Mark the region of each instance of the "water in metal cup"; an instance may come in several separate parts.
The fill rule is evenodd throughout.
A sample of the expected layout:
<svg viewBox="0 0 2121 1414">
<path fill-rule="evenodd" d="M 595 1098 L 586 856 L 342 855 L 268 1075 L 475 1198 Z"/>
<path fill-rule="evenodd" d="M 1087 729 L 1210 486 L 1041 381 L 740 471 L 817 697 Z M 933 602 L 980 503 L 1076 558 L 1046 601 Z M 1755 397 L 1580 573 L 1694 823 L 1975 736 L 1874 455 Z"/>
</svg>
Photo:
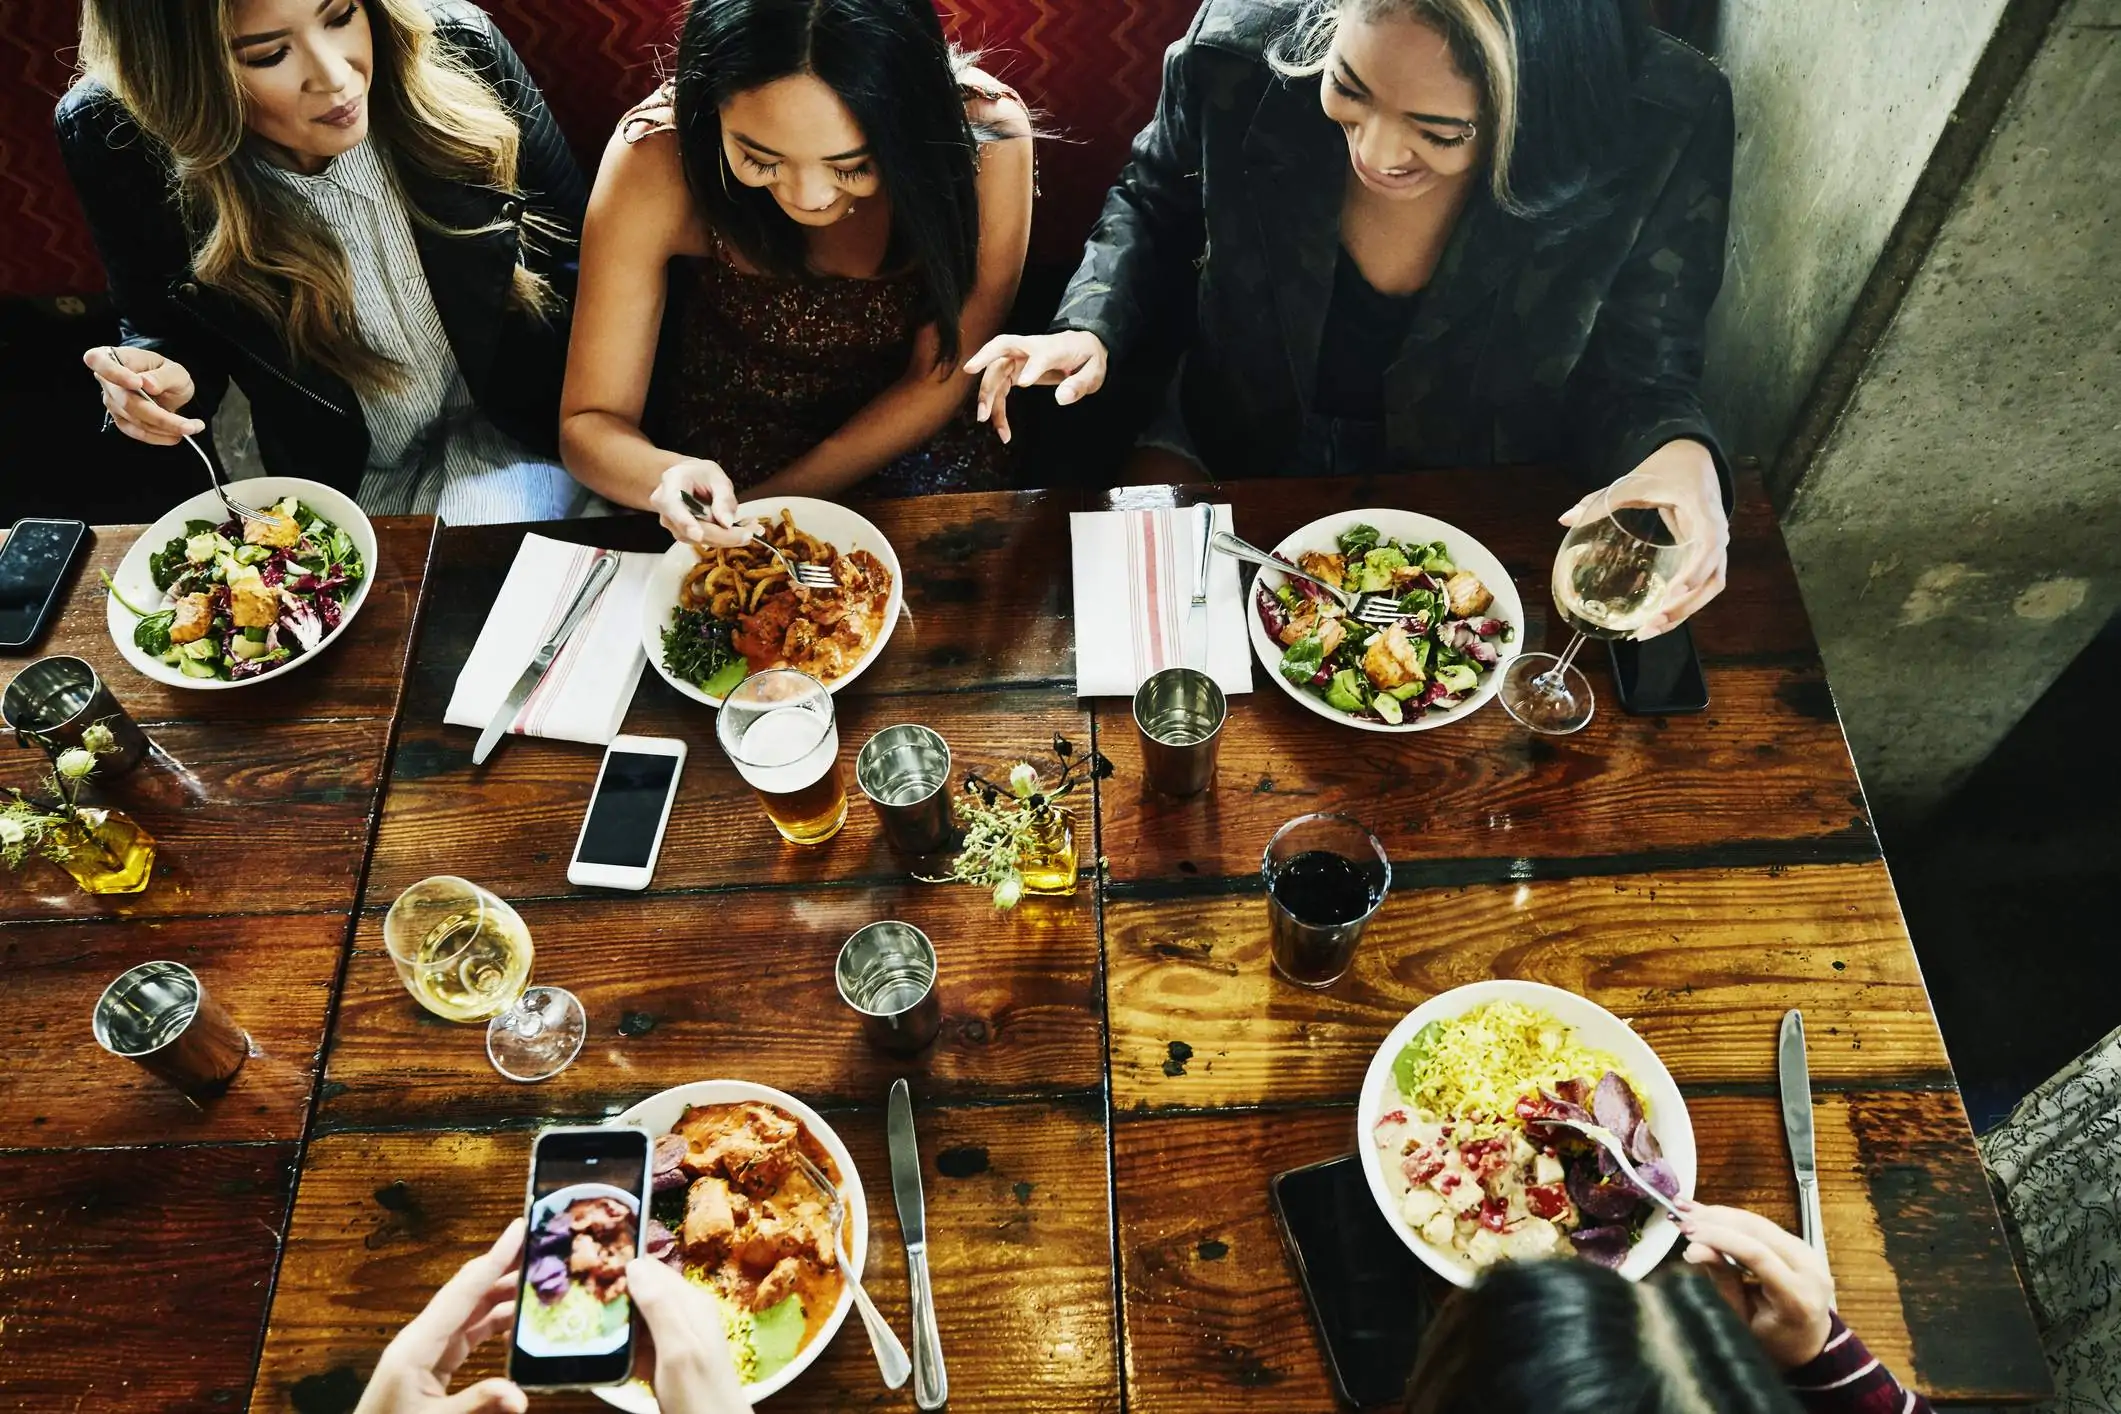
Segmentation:
<svg viewBox="0 0 2121 1414">
<path fill-rule="evenodd" d="M 220 1092 L 232 1081 L 248 1057 L 251 1041 L 214 997 L 209 996 L 195 974 L 182 964 L 157 960 L 135 967 L 109 984 L 92 1012 L 92 1028 L 99 1044 L 112 1053 L 132 1060 L 195 1099 Z"/>
<path fill-rule="evenodd" d="M 838 769 L 839 740 L 831 696 L 818 681 L 794 670 L 774 669 L 751 676 L 729 694 L 718 713 L 717 733 L 726 753 L 758 796 L 770 820 L 785 839 L 803 845 L 819 844 L 837 835 L 847 817 L 847 799 Z"/>
<path fill-rule="evenodd" d="M 1145 782 L 1154 790 L 1178 797 L 1204 792 L 1213 781 L 1221 734 L 1228 715 L 1227 700 L 1220 686 L 1208 675 L 1192 668 L 1174 667 L 1152 674 L 1136 692 L 1133 704 L 1134 717 L 1142 738 Z"/>
<path fill-rule="evenodd" d="M 150 746 L 147 738 L 117 701 L 92 665 L 78 657 L 59 655 L 38 660 L 23 668 L 0 695 L 0 708 L 20 745 L 40 745 L 55 758 L 63 750 L 81 745 L 83 733 L 92 725 L 104 725 L 111 731 L 117 748 L 99 758 L 99 774 L 107 777 L 130 771 L 140 763 Z"/>
<path fill-rule="evenodd" d="M 940 1029 L 941 1011 L 936 985 L 936 955 L 932 943 L 920 929 L 892 919 L 866 925 L 847 940 L 840 952 L 834 973 L 841 998 L 861 1015 L 864 1037 L 881 1049 L 902 1054 L 917 1052 L 932 1043 Z"/>
<path fill-rule="evenodd" d="M 948 782 L 952 763 L 949 749 L 941 736 L 925 726 L 906 724 L 887 728 L 871 737 L 856 757 L 857 784 L 874 806 L 886 835 L 893 846 L 906 854 L 927 855 L 943 849 L 953 838 Z"/>
<path fill-rule="evenodd" d="M 1391 870 L 1384 848 L 1374 835 L 1348 816 L 1316 813 L 1290 821 L 1279 830 L 1263 854 L 1262 874 L 1269 896 L 1270 954 L 1275 970 L 1288 980 L 1307 987 L 1326 988 L 1338 981 L 1349 969 L 1365 928 L 1388 894 Z"/>
</svg>

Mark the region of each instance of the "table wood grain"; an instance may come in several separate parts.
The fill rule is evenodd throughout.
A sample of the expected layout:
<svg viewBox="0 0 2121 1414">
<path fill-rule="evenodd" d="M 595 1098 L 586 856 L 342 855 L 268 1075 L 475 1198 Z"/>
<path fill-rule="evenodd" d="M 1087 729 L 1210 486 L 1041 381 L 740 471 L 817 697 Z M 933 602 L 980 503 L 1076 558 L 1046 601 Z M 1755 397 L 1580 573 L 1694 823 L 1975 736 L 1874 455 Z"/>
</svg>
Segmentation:
<svg viewBox="0 0 2121 1414">
<path fill-rule="evenodd" d="M 1111 1411 L 1119 1408 L 1103 1118 L 1100 1104 L 936 1106 L 915 1083 L 937 1316 L 956 1410 Z M 311 1144 L 266 1340 L 253 1408 L 349 1414 L 381 1347 L 459 1263 L 478 1253 L 520 1208 L 531 1134 L 515 1131 L 328 1135 Z M 904 1258 L 890 1192 L 880 1093 L 866 1105 L 825 1114 L 850 1149 L 868 1199 L 871 1239 L 864 1283 L 885 1316 L 902 1334 L 910 1329 Z M 910 1391 L 884 1392 L 858 1318 L 852 1311 L 817 1365 L 771 1402 L 774 1411 L 912 1407 Z M 498 1340 L 465 1367 L 465 1382 L 501 1371 Z M 539 1408 L 588 1412 L 606 1407 L 587 1395 L 541 1399 Z"/>
</svg>

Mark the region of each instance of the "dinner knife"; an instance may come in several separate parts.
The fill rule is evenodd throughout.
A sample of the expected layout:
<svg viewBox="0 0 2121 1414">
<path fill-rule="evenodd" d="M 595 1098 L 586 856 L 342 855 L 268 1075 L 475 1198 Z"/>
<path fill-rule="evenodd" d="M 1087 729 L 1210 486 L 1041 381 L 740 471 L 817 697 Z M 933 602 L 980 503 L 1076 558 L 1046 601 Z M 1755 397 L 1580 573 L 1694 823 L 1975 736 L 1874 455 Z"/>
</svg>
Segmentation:
<svg viewBox="0 0 2121 1414">
<path fill-rule="evenodd" d="M 913 1379 L 916 1404 L 921 1410 L 937 1410 L 947 1404 L 948 1384 L 935 1317 L 928 1262 L 921 1163 L 912 1117 L 909 1086 L 903 1078 L 894 1081 L 889 1094 L 887 1125 L 893 1191 L 906 1252 L 911 1299 Z"/>
<path fill-rule="evenodd" d="M 1181 641 L 1182 665 L 1208 673 L 1209 624 L 1208 585 L 1209 569 L 1213 548 L 1215 510 L 1211 504 L 1203 503 L 1197 507 L 1200 553 L 1187 622 Z"/>
<path fill-rule="evenodd" d="M 1784 1125 L 1798 1188 L 1800 1207 L 1800 1235 L 1823 1259 L 1827 1258 L 1815 1151 L 1813 1110 L 1802 1012 L 1791 1008 L 1782 1019 L 1778 1048 L 1778 1069 Z"/>
<path fill-rule="evenodd" d="M 621 558 L 616 551 L 600 550 L 592 562 L 590 571 L 554 632 L 546 639 L 478 738 L 472 756 L 473 765 L 483 764 L 511 725 L 569 638 L 615 574 Z"/>
</svg>

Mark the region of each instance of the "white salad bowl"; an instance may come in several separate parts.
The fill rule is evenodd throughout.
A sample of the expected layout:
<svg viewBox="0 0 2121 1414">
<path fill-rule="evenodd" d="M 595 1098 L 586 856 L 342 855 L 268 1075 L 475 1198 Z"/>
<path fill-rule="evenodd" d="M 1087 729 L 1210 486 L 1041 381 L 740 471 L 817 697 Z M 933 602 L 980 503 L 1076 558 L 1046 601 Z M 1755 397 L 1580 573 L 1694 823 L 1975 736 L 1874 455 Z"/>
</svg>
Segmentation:
<svg viewBox="0 0 2121 1414">
<path fill-rule="evenodd" d="M 107 625 L 119 653 L 136 671 L 158 682 L 181 689 L 210 690 L 241 688 L 270 681 L 312 663 L 344 633 L 366 600 L 378 568 L 378 542 L 370 520 L 349 496 L 327 485 L 294 477 L 268 476 L 233 483 L 227 488 L 234 501 L 262 510 L 291 495 L 348 533 L 361 556 L 365 574 L 343 603 L 340 624 L 324 636 L 316 648 L 257 675 L 237 680 L 190 677 L 136 646 L 133 636 L 137 617 L 107 593 Z M 157 520 L 130 548 L 111 577 L 119 592 L 128 600 L 153 612 L 163 607 L 164 594 L 153 582 L 148 559 L 193 520 L 226 521 L 229 517 L 217 494 L 210 488 L 180 504 Z"/>
<path fill-rule="evenodd" d="M 873 523 L 855 511 L 828 501 L 795 496 L 758 498 L 739 505 L 740 518 L 777 519 L 782 509 L 791 512 L 797 528 L 833 546 L 842 555 L 866 549 L 890 572 L 892 582 L 884 619 L 876 638 L 849 671 L 826 686 L 834 694 L 857 678 L 882 652 L 894 631 L 904 601 L 903 574 L 895 550 Z M 700 561 L 691 544 L 675 543 L 668 548 L 651 573 L 644 596 L 641 638 L 648 661 L 673 689 L 696 701 L 718 709 L 722 699 L 673 674 L 664 663 L 663 634 L 673 620 L 686 574 Z"/>
<path fill-rule="evenodd" d="M 837 1186 L 845 1207 L 846 1247 L 852 1257 L 851 1274 L 859 1278 L 865 1267 L 870 1223 L 863 1186 L 850 1151 L 829 1124 L 803 1102 L 773 1087 L 740 1080 L 710 1079 L 673 1087 L 643 1099 L 608 1122 L 617 1125 L 639 1125 L 656 1138 L 668 1133 L 689 1106 L 756 1101 L 777 1106 L 800 1121 L 830 1154 L 838 1171 Z M 853 1303 L 852 1287 L 843 1281 L 838 1301 L 815 1337 L 788 1365 L 767 1379 L 744 1387 L 746 1396 L 753 1404 L 780 1391 L 812 1365 L 839 1331 Z M 654 1395 L 637 1383 L 597 1388 L 593 1392 L 607 1403 L 630 1414 L 660 1414 Z"/>
<path fill-rule="evenodd" d="M 1360 719 L 1342 712 L 1285 678 L 1279 669 L 1284 649 L 1269 633 L 1257 610 L 1258 583 L 1277 588 L 1286 579 L 1280 572 L 1261 568 L 1243 603 L 1253 648 L 1268 677 L 1305 708 L 1337 724 L 1374 732 L 1403 733 L 1426 731 L 1454 722 L 1474 713 L 1497 693 L 1506 666 L 1522 650 L 1525 621 L 1522 603 L 1512 578 L 1492 552 L 1473 537 L 1446 522 L 1414 511 L 1369 507 L 1318 518 L 1284 538 L 1271 552 L 1292 562 L 1303 552 L 1335 553 L 1339 533 L 1358 523 L 1375 527 L 1383 538 L 1408 543 L 1442 542 L 1456 565 L 1477 575 L 1495 600 L 1487 613 L 1512 627 L 1507 641 L 1498 642 L 1499 659 L 1458 706 L 1442 712 L 1426 711 L 1418 718 L 1397 724 Z"/>
<path fill-rule="evenodd" d="M 1545 1012 L 1574 1029 L 1581 1044 L 1610 1054 L 1624 1065 L 1663 1153 L 1678 1178 L 1680 1197 L 1692 1197 L 1697 1177 L 1697 1149 L 1690 1119 L 1677 1084 L 1650 1046 L 1615 1014 L 1581 996 L 1555 987 L 1529 981 L 1494 979 L 1454 988 L 1423 1003 L 1392 1029 L 1376 1052 L 1363 1081 L 1356 1122 L 1357 1149 L 1369 1188 L 1388 1224 L 1415 1255 L 1440 1276 L 1462 1287 L 1473 1285 L 1477 1270 L 1436 1250 L 1403 1221 L 1373 1136 L 1382 1115 L 1403 1105 L 1393 1073 L 1394 1062 L 1414 1036 L 1432 1021 L 1453 1019 L 1489 1002 L 1510 1001 Z M 1681 1235 L 1668 1214 L 1656 1206 L 1619 1271 L 1622 1276 L 1636 1281 L 1652 1272 Z"/>
</svg>

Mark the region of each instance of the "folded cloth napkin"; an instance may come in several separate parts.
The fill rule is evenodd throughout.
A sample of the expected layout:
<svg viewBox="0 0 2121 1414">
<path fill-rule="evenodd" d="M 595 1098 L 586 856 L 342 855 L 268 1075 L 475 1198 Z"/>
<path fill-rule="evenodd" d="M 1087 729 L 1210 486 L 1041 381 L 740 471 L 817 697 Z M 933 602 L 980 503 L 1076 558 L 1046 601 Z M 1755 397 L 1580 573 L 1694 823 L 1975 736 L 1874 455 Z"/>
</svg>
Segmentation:
<svg viewBox="0 0 2121 1414">
<path fill-rule="evenodd" d="M 516 716 L 511 733 L 606 745 L 618 732 L 646 663 L 640 628 L 647 583 L 660 554 L 625 553 L 618 570 Z M 448 724 L 484 729 L 562 617 L 586 578 L 598 550 L 526 533 L 494 605 L 459 676 L 444 718 Z"/>
<path fill-rule="evenodd" d="M 1079 513 L 1071 515 L 1078 696 L 1130 695 L 1155 671 L 1182 664 L 1182 646 L 1200 554 L 1198 511 L 1189 507 Z M 1237 560 L 1219 553 L 1210 557 L 1207 670 L 1227 695 L 1252 691 L 1252 658 Z M 1232 507 L 1216 505 L 1216 529 L 1232 530 Z"/>
</svg>

